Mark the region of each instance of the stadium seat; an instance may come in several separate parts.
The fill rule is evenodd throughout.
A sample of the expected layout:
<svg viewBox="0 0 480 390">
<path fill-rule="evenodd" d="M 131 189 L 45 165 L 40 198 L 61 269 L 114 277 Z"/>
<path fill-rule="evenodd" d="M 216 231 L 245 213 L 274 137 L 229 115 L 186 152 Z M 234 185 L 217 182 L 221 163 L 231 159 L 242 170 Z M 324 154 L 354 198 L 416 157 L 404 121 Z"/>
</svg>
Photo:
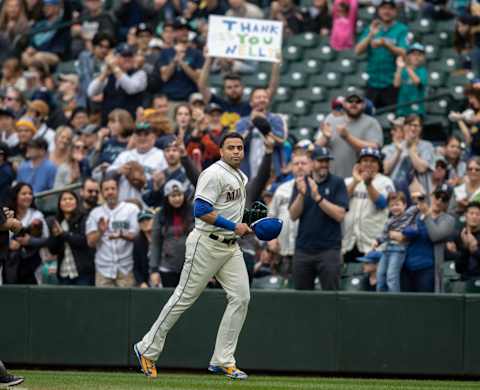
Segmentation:
<svg viewBox="0 0 480 390">
<path fill-rule="evenodd" d="M 252 288 L 257 289 L 275 289 L 275 290 L 284 288 L 285 284 L 285 280 L 283 277 L 279 276 L 275 276 L 271 275 L 273 276 L 267 276 L 259 278 L 254 278 L 252 284 Z"/>
<path fill-rule="evenodd" d="M 432 20 L 425 18 L 421 18 L 414 21 L 415 22 L 409 24 L 409 30 L 413 33 L 417 35 L 420 34 L 426 34 L 432 32 L 434 29 L 434 24 Z"/>
<path fill-rule="evenodd" d="M 318 128 L 325 118 L 327 116 L 324 114 L 313 113 L 313 114 L 307 116 L 303 116 L 299 117 L 296 123 L 296 127 L 301 128 L 305 127 L 306 128 L 318 129 Z"/>
<path fill-rule="evenodd" d="M 223 87 L 223 75 L 219 73 L 215 73 L 217 74 L 210 74 L 209 79 L 209 84 L 214 87 Z"/>
<path fill-rule="evenodd" d="M 314 135 L 315 129 L 304 127 L 300 128 L 290 128 L 289 131 L 289 135 L 291 135 L 295 138 L 297 142 L 305 139 L 312 140 Z"/>
<path fill-rule="evenodd" d="M 467 280 L 465 284 L 465 293 L 476 293 L 476 294 L 480 293 L 480 280 Z"/>
<path fill-rule="evenodd" d="M 446 141 L 448 136 L 450 133 L 451 123 L 448 118 L 445 114 L 440 115 L 436 115 L 428 114 L 424 120 L 422 138 L 435 144 L 437 143 L 442 144 Z"/>
<path fill-rule="evenodd" d="M 301 47 L 292 45 L 288 45 L 288 46 L 284 48 L 282 52 L 283 58 L 285 60 L 291 62 L 296 61 L 300 61 L 298 60 L 302 59 L 303 53 Z"/>
<path fill-rule="evenodd" d="M 459 274 L 456 272 L 455 267 L 455 262 L 453 261 L 446 261 L 443 265 L 443 276 L 451 279 L 454 278 L 459 278 Z"/>
<path fill-rule="evenodd" d="M 358 72 L 352 75 L 347 75 L 344 79 L 344 83 L 343 83 L 345 87 L 352 87 L 365 88 L 367 85 L 368 78 L 368 74 L 365 72 Z"/>
<path fill-rule="evenodd" d="M 342 277 L 347 277 L 355 275 L 362 274 L 363 272 L 363 263 L 357 263 L 344 263 L 342 266 L 342 272 L 341 270 Z"/>
<path fill-rule="evenodd" d="M 343 74 L 351 74 L 355 73 L 356 69 L 356 64 L 355 60 L 346 58 L 342 58 L 344 59 L 338 59 L 334 62 L 331 62 L 325 65 L 325 71 L 330 71 L 337 72 L 337 71 Z"/>
<path fill-rule="evenodd" d="M 323 74 L 310 76 L 309 83 L 313 86 L 321 86 L 329 88 L 333 88 L 341 86 L 342 78 L 341 74 L 336 72 L 328 72 Z"/>
<path fill-rule="evenodd" d="M 369 291 L 369 278 L 367 274 L 362 274 L 344 278 L 341 278 L 341 290 L 344 291 L 354 292 L 357 291 Z"/>
<path fill-rule="evenodd" d="M 447 74 L 441 71 L 430 71 L 428 75 L 428 85 L 435 88 L 444 87 L 446 83 Z"/>
<path fill-rule="evenodd" d="M 57 64 L 56 70 L 55 74 L 66 74 L 77 73 L 77 69 L 76 67 L 78 62 L 77 60 L 73 60 L 71 61 L 61 62 Z"/>
<path fill-rule="evenodd" d="M 320 41 L 319 36 L 319 34 L 315 34 L 311 32 L 307 32 L 307 33 L 298 34 L 291 37 L 287 39 L 287 45 L 299 46 L 300 47 L 307 48 L 316 47 Z"/>
<path fill-rule="evenodd" d="M 426 44 L 425 47 L 425 54 L 427 61 L 436 60 L 439 56 L 440 51 L 438 45 L 434 44 Z"/>
<path fill-rule="evenodd" d="M 307 100 L 311 102 L 318 102 L 325 101 L 326 99 L 326 92 L 324 87 L 317 86 L 313 86 L 313 87 L 303 89 L 299 89 L 295 90 L 294 94 L 294 98 L 297 99 L 303 99 Z"/>
<path fill-rule="evenodd" d="M 288 115 L 306 115 L 310 113 L 310 103 L 305 100 L 299 99 L 281 103 L 276 106 L 276 111 L 279 112 L 284 113 Z"/>
<path fill-rule="evenodd" d="M 288 101 L 290 100 L 292 95 L 292 91 L 289 88 L 281 86 L 279 88 L 278 86 L 276 93 L 273 98 L 273 102 L 275 102 L 275 103 Z"/>
<path fill-rule="evenodd" d="M 315 59 L 309 59 L 304 61 L 291 63 L 289 69 L 290 72 L 305 72 L 308 74 L 317 74 L 321 73 L 322 69 L 322 66 L 320 61 Z"/>
<path fill-rule="evenodd" d="M 316 48 L 310 49 L 307 51 L 306 58 L 311 58 L 323 61 L 333 61 L 336 57 L 336 52 L 328 45 L 326 44 Z"/>
<path fill-rule="evenodd" d="M 443 98 L 438 100 L 430 102 L 426 104 L 426 110 L 428 114 L 439 115 L 447 115 L 449 112 L 449 101 L 447 98 Z"/>
<path fill-rule="evenodd" d="M 358 62 L 362 62 L 367 60 L 367 55 L 368 54 L 364 53 L 360 55 L 357 55 L 353 49 L 351 50 L 346 50 L 338 52 L 337 53 L 337 60 L 344 59 L 349 59 Z"/>
<path fill-rule="evenodd" d="M 257 69 L 258 72 L 264 72 L 268 74 L 270 74 L 272 69 L 272 63 L 270 62 L 260 62 Z M 280 69 L 280 73 L 283 74 L 287 73 L 289 68 L 289 62 L 285 61 L 282 61 L 281 64 Z"/>
<path fill-rule="evenodd" d="M 474 78 L 474 72 L 470 72 L 466 74 L 456 75 L 450 75 L 447 82 L 447 86 L 450 87 L 462 86 L 463 87 L 469 84 Z"/>
<path fill-rule="evenodd" d="M 451 19 L 451 20 L 442 21 L 438 21 L 435 23 L 434 30 L 439 33 L 446 32 L 452 35 L 455 30 L 455 19 Z M 451 44 L 452 43 L 448 44 L 451 45 Z"/>
<path fill-rule="evenodd" d="M 242 77 L 242 81 L 244 85 L 251 87 L 260 87 L 262 88 L 267 87 L 269 80 L 268 74 L 264 72 L 259 72 L 255 74 Z"/>
<path fill-rule="evenodd" d="M 365 7 L 360 7 L 358 10 L 358 19 L 364 21 L 372 21 L 375 16 L 375 14 L 376 10 L 374 6 L 369 6 Z"/>
<path fill-rule="evenodd" d="M 315 103 L 311 109 L 312 114 L 325 114 L 325 116 L 329 114 L 332 111 L 330 102 L 326 102 L 322 103 Z"/>
<path fill-rule="evenodd" d="M 281 76 L 280 81 L 280 85 L 289 87 L 298 88 L 304 87 L 306 84 L 306 74 L 302 72 L 294 71 L 295 72 L 290 72 L 287 74 Z"/>
</svg>

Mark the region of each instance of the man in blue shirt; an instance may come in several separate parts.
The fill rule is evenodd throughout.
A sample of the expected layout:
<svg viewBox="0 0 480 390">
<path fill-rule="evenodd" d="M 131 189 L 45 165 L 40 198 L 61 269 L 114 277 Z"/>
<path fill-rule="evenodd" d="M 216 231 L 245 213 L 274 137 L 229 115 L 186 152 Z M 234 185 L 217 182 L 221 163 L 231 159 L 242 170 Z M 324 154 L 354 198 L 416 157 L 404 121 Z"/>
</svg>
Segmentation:
<svg viewBox="0 0 480 390">
<path fill-rule="evenodd" d="M 368 58 L 367 71 L 369 76 L 368 81 L 367 96 L 373 103 L 376 108 L 397 104 L 397 89 L 393 86 L 394 76 L 396 69 L 396 57 L 405 55 L 405 51 L 407 47 L 407 37 L 408 31 L 407 26 L 397 21 L 397 10 L 395 0 L 381 0 L 377 10 L 379 16 L 363 32 L 355 49 L 357 55 L 367 52 Z"/>
<path fill-rule="evenodd" d="M 31 185 L 34 193 L 45 191 L 52 189 L 54 184 L 57 169 L 55 165 L 47 158 L 48 144 L 43 138 L 30 140 L 27 149 L 27 160 L 23 161 L 18 168 L 17 181 L 20 182 L 25 182 Z"/>
<path fill-rule="evenodd" d="M 299 224 L 293 261 L 293 277 L 295 290 L 313 290 L 315 277 L 319 276 L 321 284 L 323 290 L 338 290 L 340 285 L 341 255 L 341 241 L 342 237 L 341 224 L 348 208 L 349 200 L 347 189 L 342 178 L 329 173 L 329 163 L 332 159 L 327 148 L 323 147 L 316 147 L 312 153 L 313 165 L 313 172 L 312 176 L 296 178 L 289 210 L 290 216 L 293 221 L 299 219 Z"/>
<path fill-rule="evenodd" d="M 188 26 L 187 21 L 183 18 L 178 18 L 174 23 L 175 35 L 175 46 L 172 48 L 167 48 L 162 51 L 155 67 L 154 73 L 160 74 L 162 85 L 162 92 L 166 94 L 171 101 L 178 102 L 188 101 L 189 95 L 197 91 L 197 81 L 200 73 L 199 69 L 203 66 L 204 59 L 202 53 L 198 50 L 188 46 Z"/>
</svg>

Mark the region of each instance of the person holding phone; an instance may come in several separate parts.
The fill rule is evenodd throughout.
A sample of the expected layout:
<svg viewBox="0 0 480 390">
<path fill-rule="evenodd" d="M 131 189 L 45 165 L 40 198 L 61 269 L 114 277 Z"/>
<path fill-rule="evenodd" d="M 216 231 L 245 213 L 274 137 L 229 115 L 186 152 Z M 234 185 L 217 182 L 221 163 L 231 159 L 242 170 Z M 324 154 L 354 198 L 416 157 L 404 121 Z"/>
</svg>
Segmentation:
<svg viewBox="0 0 480 390">
<path fill-rule="evenodd" d="M 355 48 L 356 55 L 360 55 L 366 52 L 368 57 L 367 72 L 369 74 L 366 97 L 371 100 L 376 108 L 397 104 L 397 89 L 393 85 L 396 68 L 396 57 L 405 55 L 405 51 L 407 47 L 407 38 L 408 30 L 407 26 L 397 21 L 397 6 L 395 0 L 381 0 L 377 10 L 377 17 L 363 32 Z"/>
</svg>

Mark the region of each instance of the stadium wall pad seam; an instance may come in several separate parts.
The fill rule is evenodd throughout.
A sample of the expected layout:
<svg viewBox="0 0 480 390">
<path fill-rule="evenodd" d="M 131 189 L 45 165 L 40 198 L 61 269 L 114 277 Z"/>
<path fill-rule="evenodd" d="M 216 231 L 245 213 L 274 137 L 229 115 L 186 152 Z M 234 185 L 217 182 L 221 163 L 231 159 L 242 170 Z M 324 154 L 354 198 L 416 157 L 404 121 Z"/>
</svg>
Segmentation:
<svg viewBox="0 0 480 390">
<path fill-rule="evenodd" d="M 236 356 L 239 366 L 247 370 L 283 372 L 396 375 L 479 376 L 480 369 L 480 296 L 453 294 L 393 294 L 328 292 L 262 291 L 253 291 L 248 316 L 240 338 Z M 111 289 L 72 287 L 57 287 L 1 286 L 0 291 L 0 358 L 10 363 L 19 364 L 52 365 L 62 367 L 135 367 L 137 363 L 132 350 L 132 344 L 140 339 L 154 321 L 163 305 L 172 293 L 171 289 Z M 178 322 L 167 338 L 165 349 L 157 364 L 162 368 L 189 369 L 206 369 L 213 349 L 217 328 L 226 304 L 225 294 L 220 290 L 206 290 L 194 305 Z"/>
</svg>

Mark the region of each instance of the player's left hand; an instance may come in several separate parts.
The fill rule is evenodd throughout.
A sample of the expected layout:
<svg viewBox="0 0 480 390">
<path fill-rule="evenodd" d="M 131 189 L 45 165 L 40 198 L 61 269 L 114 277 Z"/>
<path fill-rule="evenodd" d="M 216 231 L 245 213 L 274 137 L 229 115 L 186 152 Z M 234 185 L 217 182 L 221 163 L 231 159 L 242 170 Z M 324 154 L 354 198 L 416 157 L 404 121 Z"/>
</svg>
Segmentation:
<svg viewBox="0 0 480 390">
<path fill-rule="evenodd" d="M 245 223 L 240 223 L 236 225 L 235 230 L 235 234 L 236 234 L 241 237 L 252 233 L 252 229 Z"/>
</svg>

